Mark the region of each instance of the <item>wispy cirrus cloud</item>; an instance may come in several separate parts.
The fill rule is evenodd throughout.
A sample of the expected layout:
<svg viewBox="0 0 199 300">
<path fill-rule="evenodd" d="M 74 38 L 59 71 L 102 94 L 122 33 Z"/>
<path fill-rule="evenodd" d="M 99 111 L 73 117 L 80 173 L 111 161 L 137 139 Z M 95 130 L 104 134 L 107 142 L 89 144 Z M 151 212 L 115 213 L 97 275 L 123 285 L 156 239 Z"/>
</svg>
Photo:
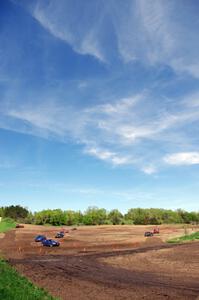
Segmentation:
<svg viewBox="0 0 199 300">
<path fill-rule="evenodd" d="M 199 117 L 198 105 L 199 93 L 189 93 L 186 97 L 177 95 L 176 89 L 172 96 L 173 86 L 169 91 L 168 74 L 161 71 L 161 66 L 168 66 L 173 69 L 172 76 L 178 77 L 178 72 L 186 72 L 186 78 L 198 77 L 197 69 L 198 63 L 197 15 L 195 11 L 195 4 L 185 6 L 185 2 L 178 3 L 174 1 L 139 0 L 113 1 L 78 1 L 50 0 L 45 2 L 40 0 L 27 2 L 14 0 L 27 9 L 22 12 L 31 14 L 32 26 L 36 25 L 38 32 L 33 31 L 38 43 L 44 40 L 46 47 L 40 61 L 44 64 L 39 73 L 44 69 L 47 79 L 43 87 L 43 74 L 40 79 L 42 83 L 37 83 L 38 91 L 33 90 L 31 83 L 27 84 L 22 72 L 19 81 L 23 82 L 23 89 L 28 92 L 16 92 L 18 88 L 22 90 L 21 83 L 7 83 L 5 97 L 1 98 L 0 109 L 0 127 L 7 129 L 34 135 L 49 139 L 56 139 L 65 143 L 69 140 L 82 146 L 82 152 L 86 154 L 116 166 L 125 166 L 136 167 L 148 174 L 153 174 L 166 163 L 171 164 L 163 158 L 174 153 L 197 152 L 197 132 Z M 92 70 L 97 68 L 95 72 L 88 73 L 90 77 L 96 73 L 95 86 L 92 86 L 92 80 L 81 75 L 74 78 L 69 78 L 59 60 L 54 65 L 54 54 L 59 55 L 60 40 L 68 45 L 81 56 L 81 67 L 71 63 L 71 69 L 76 68 L 84 73 L 88 65 Z M 82 55 L 89 55 L 107 64 L 102 78 L 100 65 L 87 58 L 84 62 Z M 137 72 L 142 74 L 141 78 L 144 84 L 140 86 L 138 80 L 131 81 L 132 75 L 137 78 Z M 168 91 L 158 81 L 159 74 L 167 85 Z M 22 43 L 16 52 L 22 60 Z M 50 49 L 54 44 L 59 52 L 53 51 L 48 57 Z M 61 56 L 66 50 L 66 46 L 61 49 Z M 70 79 L 76 81 L 76 85 L 69 83 Z M 8 49 L 13 47 L 7 47 L 4 51 L 5 58 Z M 36 47 L 33 51 L 44 50 Z M 58 72 L 53 73 L 58 64 Z M 151 69 L 156 74 L 151 77 Z M 126 88 L 125 81 L 129 83 Z M 32 63 L 28 69 L 32 69 Z M 132 63 L 136 61 L 137 65 Z"/>
<path fill-rule="evenodd" d="M 117 21 L 115 21 L 115 29 L 117 36 L 120 53 L 125 61 L 142 60 L 147 64 L 163 64 L 168 65 L 178 72 L 186 72 L 198 78 L 199 76 L 198 51 L 199 45 L 197 37 L 197 17 L 195 4 L 190 2 L 187 6 L 185 2 L 154 0 L 139 0 L 135 1 L 129 1 L 127 6 L 119 12 L 120 7 L 115 8 L 117 11 Z"/>
<path fill-rule="evenodd" d="M 129 166 L 138 168 L 148 175 L 155 173 L 166 163 L 170 165 L 175 165 L 174 161 L 181 158 L 173 156 L 173 149 L 180 149 L 181 153 L 185 149 L 193 149 L 198 146 L 186 128 L 189 124 L 198 124 L 199 117 L 199 113 L 194 106 L 188 106 L 183 100 L 178 103 L 177 108 L 175 103 L 173 108 L 171 104 L 158 105 L 156 100 L 148 91 L 134 96 L 118 99 L 109 103 L 93 105 L 85 108 L 79 108 L 68 106 L 63 102 L 55 100 L 38 101 L 36 105 L 32 102 L 25 104 L 17 105 L 17 103 L 12 103 L 1 108 L 0 126 L 9 129 L 50 139 L 56 139 L 65 143 L 69 140 L 82 145 L 84 154 L 91 156 L 115 166 Z"/>
<path fill-rule="evenodd" d="M 196 171 L 198 167 L 199 123 L 199 91 L 198 87 L 199 73 L 198 6 L 196 1 L 134 0 L 46 0 L 10 0 L 1 6 L 0 31 L 0 146 L 1 192 L 5 205 L 16 203 L 35 205 L 34 209 L 41 209 L 46 206 L 81 209 L 91 205 L 110 208 L 117 206 L 122 209 L 129 207 L 146 207 L 152 204 L 164 207 L 198 209 L 198 175 Z M 186 166 L 186 172 L 179 172 L 180 166 Z"/>
<path fill-rule="evenodd" d="M 137 60 L 147 65 L 167 65 L 177 72 L 185 72 L 190 74 L 195 77 L 199 78 L 198 51 L 199 47 L 197 27 L 198 29 L 197 3 L 191 2 L 189 6 L 186 2 L 156 0 L 134 0 L 120 1 L 105 1 L 101 0 L 91 1 L 78 1 L 74 3 L 70 1 L 56 0 L 50 0 L 46 2 L 38 0 L 33 2 L 24 2 L 24 6 L 28 8 L 30 12 L 40 25 L 55 37 L 69 44 L 78 53 L 84 55 L 90 55 L 96 58 L 102 62 L 110 62 L 113 56 L 123 60 L 126 63 Z"/>
<path fill-rule="evenodd" d="M 62 1 L 48 1 L 50 2 L 37 1 L 35 5 L 31 6 L 31 12 L 34 18 L 48 31 L 54 36 L 59 39 L 71 45 L 72 47 L 77 53 L 85 55 L 91 55 L 102 61 L 106 60 L 105 59 L 101 45 L 96 35 L 100 35 L 98 27 L 100 26 L 102 16 L 99 9 L 99 3 L 92 2 L 86 3 L 79 3 L 78 7 L 72 5 L 72 3 L 60 0 Z M 98 13 L 98 19 L 95 18 L 95 13 Z"/>
</svg>

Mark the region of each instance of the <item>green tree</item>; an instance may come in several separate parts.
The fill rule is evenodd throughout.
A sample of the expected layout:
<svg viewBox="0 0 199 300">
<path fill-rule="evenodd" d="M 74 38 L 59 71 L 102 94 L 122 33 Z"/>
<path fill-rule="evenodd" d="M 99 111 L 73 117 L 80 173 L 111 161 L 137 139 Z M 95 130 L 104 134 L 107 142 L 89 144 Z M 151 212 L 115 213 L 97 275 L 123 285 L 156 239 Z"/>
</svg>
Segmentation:
<svg viewBox="0 0 199 300">
<path fill-rule="evenodd" d="M 4 208 L 2 207 L 0 207 L 0 217 L 3 217 L 4 215 Z"/>
<path fill-rule="evenodd" d="M 101 225 L 106 223 L 107 217 L 107 213 L 105 209 L 100 209 L 96 207 L 89 207 L 84 214 L 83 219 L 83 223 L 86 225 Z"/>
<path fill-rule="evenodd" d="M 71 210 L 67 210 L 66 212 L 65 210 L 66 218 L 66 225 L 70 226 L 73 225 L 77 225 L 79 222 L 80 216 L 79 212 L 76 212 Z"/>
<path fill-rule="evenodd" d="M 65 225 L 66 223 L 66 214 L 60 209 L 56 209 L 52 210 L 48 209 L 49 210 L 44 210 L 35 213 L 34 218 L 36 224 L 39 225 L 49 224 L 57 226 L 61 225 Z"/>
<path fill-rule="evenodd" d="M 108 215 L 108 219 L 110 220 L 113 225 L 117 225 L 122 223 L 123 216 L 119 210 L 117 209 L 113 209 Z"/>
<path fill-rule="evenodd" d="M 130 209 L 127 213 L 126 218 L 130 220 L 135 224 L 148 224 L 148 220 L 149 218 L 146 210 L 141 208 L 133 208 L 135 209 Z"/>
<path fill-rule="evenodd" d="M 29 212 L 27 209 L 19 205 L 13 206 L 15 205 L 10 205 L 12 206 L 8 206 L 4 208 L 3 212 L 3 216 L 6 217 L 13 218 L 11 219 L 17 220 L 21 220 L 26 218 Z"/>
</svg>

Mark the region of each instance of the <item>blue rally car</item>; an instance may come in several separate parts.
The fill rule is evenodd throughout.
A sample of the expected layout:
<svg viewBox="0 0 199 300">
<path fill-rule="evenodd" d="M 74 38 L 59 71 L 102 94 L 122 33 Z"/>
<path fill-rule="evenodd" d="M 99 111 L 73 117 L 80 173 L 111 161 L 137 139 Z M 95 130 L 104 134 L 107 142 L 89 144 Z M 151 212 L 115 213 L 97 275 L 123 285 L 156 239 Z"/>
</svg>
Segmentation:
<svg viewBox="0 0 199 300">
<path fill-rule="evenodd" d="M 43 242 L 41 241 L 46 240 L 46 237 L 44 235 L 39 235 L 35 237 L 35 242 Z"/>
<path fill-rule="evenodd" d="M 50 239 L 46 239 L 42 241 L 43 246 L 52 247 L 59 246 L 60 244 L 60 243 L 54 240 Z"/>
</svg>

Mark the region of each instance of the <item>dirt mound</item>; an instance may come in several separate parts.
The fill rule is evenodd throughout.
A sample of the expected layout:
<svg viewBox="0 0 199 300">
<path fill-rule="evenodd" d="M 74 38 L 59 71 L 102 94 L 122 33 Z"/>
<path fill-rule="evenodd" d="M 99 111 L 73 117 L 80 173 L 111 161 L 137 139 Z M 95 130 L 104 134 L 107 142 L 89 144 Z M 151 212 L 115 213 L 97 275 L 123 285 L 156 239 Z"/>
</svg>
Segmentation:
<svg viewBox="0 0 199 300">
<path fill-rule="evenodd" d="M 148 247 L 149 246 L 154 246 L 163 245 L 164 243 L 160 237 L 149 237 L 140 245 Z"/>
</svg>

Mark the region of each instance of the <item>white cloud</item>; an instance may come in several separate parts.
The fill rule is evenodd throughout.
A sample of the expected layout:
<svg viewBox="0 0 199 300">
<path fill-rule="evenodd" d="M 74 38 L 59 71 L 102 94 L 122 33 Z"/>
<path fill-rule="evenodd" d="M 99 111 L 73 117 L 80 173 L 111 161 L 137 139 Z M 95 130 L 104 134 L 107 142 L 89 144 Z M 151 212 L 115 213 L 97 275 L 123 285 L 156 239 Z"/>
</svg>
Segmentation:
<svg viewBox="0 0 199 300">
<path fill-rule="evenodd" d="M 117 101 L 113 103 L 109 103 L 101 105 L 97 105 L 96 107 L 88 109 L 87 111 L 93 113 L 99 113 L 99 112 L 112 115 L 115 115 L 115 113 L 120 114 L 124 113 L 128 113 L 129 111 L 130 110 L 143 99 L 144 93 L 143 94 L 133 95 L 135 96 L 120 99 Z"/>
<path fill-rule="evenodd" d="M 119 165 L 128 165 L 132 163 L 132 159 L 127 156 L 122 156 L 119 154 L 112 152 L 108 150 L 103 150 L 96 147 L 91 147 L 93 148 L 89 148 L 84 151 L 88 154 L 98 158 L 98 159 L 110 162 L 114 165 L 116 166 Z"/>
<path fill-rule="evenodd" d="M 164 161 L 169 164 L 174 165 L 190 165 L 199 164 L 199 152 L 179 152 L 181 153 L 176 153 L 168 155 L 164 158 Z"/>
<path fill-rule="evenodd" d="M 146 166 L 142 168 L 142 171 L 147 174 L 149 175 L 153 174 L 157 172 L 157 168 L 151 165 L 147 166 Z"/>
<path fill-rule="evenodd" d="M 87 153 L 97 157 L 103 160 L 109 159 L 113 157 L 115 154 L 115 153 L 108 151 L 101 150 L 93 147 L 94 148 L 87 149 L 86 153 L 87 151 Z"/>
</svg>

